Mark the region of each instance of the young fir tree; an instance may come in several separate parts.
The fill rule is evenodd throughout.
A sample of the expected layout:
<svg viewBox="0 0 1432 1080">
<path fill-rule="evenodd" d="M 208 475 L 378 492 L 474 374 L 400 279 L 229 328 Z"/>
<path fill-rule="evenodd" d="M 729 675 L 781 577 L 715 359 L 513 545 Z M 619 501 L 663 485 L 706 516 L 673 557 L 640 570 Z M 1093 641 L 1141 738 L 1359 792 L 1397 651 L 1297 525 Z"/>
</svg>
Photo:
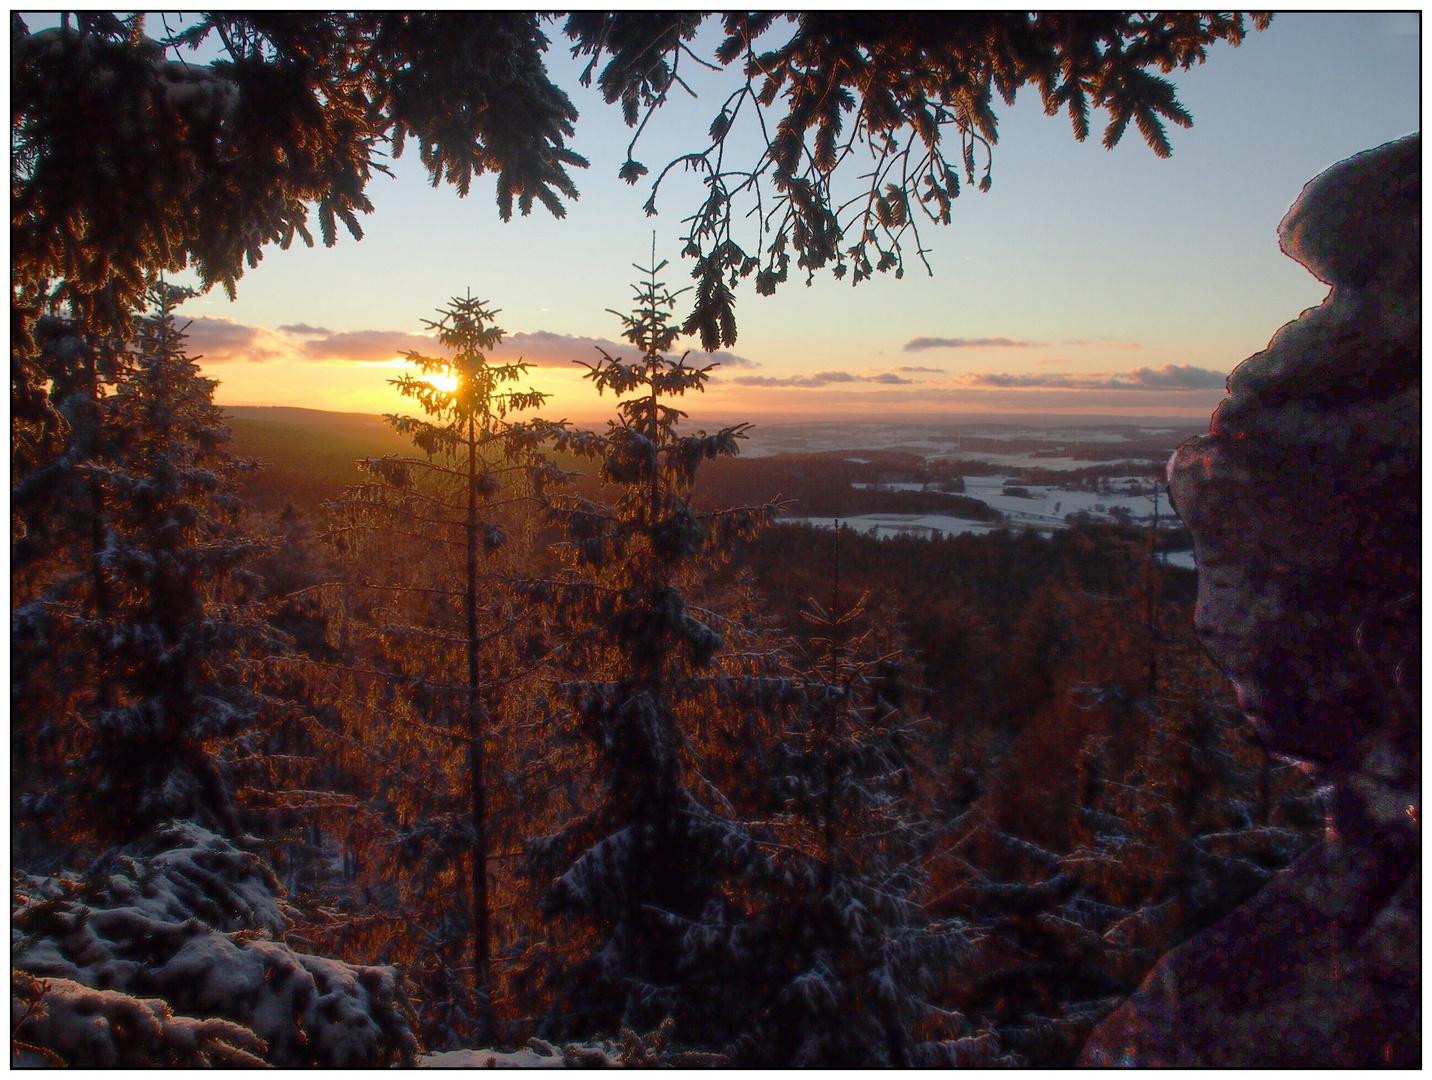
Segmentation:
<svg viewBox="0 0 1432 1080">
<path fill-rule="evenodd" d="M 587 374 L 598 389 L 623 397 L 605 434 L 561 432 L 556 447 L 601 459 L 601 479 L 620 494 L 606 507 L 571 495 L 552 502 L 552 512 L 567 534 L 563 573 L 530 586 L 549 606 L 556 631 L 565 635 L 567 713 L 553 740 L 568 759 L 556 769 L 570 790 L 568 823 L 531 846 L 530 864 L 536 877 L 550 881 L 540 905 L 569 934 L 568 947 L 552 957 L 550 982 L 558 991 L 553 1023 L 584 1034 L 626 1026 L 641 1031 L 672 1015 L 682 1037 L 712 1044 L 730 1033 L 741 987 L 731 973 L 744 967 L 740 927 L 748 917 L 753 880 L 773 870 L 751 834 L 701 767 L 700 723 L 737 725 L 728 679 L 714 659 L 722 646 L 719 617 L 689 605 L 689 586 L 729 552 L 734 541 L 774 516 L 774 506 L 697 513 L 690 495 L 701 461 L 735 453 L 746 424 L 682 436 L 678 427 L 686 413 L 669 401 L 703 387 L 710 371 L 667 356 L 681 331 L 670 322 L 674 296 L 656 276 L 666 264 L 652 261 L 631 316 L 621 315 L 625 337 L 640 353 L 632 362 L 603 353 Z M 585 741 L 589 756 L 570 743 Z"/>
<path fill-rule="evenodd" d="M 811 598 L 803 615 L 814 629 L 813 652 L 795 674 L 804 702 L 788 712 L 774 780 L 789 835 L 774 855 L 790 882 L 764 919 L 764 999 L 741 1049 L 751 1063 L 803 1067 L 871 1067 L 975 1064 L 983 1057 L 984 1041 L 965 1039 L 962 1018 L 935 1005 L 930 998 L 943 973 L 961 961 L 972 941 L 963 923 L 930 919 L 922 906 L 929 827 L 914 807 L 919 734 L 907 711 L 909 694 L 898 649 L 882 648 L 867 613 L 868 593 L 846 606 L 840 591 L 840 534 L 837 529 L 833 584 L 827 607 Z"/>
<path fill-rule="evenodd" d="M 470 295 L 453 299 L 437 321 L 426 321 L 452 357 L 405 356 L 419 371 L 390 381 L 402 395 L 415 401 L 427 418 L 393 415 L 386 418 L 397 433 L 409 436 L 425 456 L 373 459 L 360 463 L 377 481 L 347 491 L 337 506 L 344 517 L 338 533 L 367 532 L 387 543 L 397 540 L 417 566 L 436 568 L 437 576 L 422 583 L 403 573 L 390 598 L 374 609 L 385 621 L 376 630 L 393 669 L 420 700 L 387 707 L 410 713 L 407 724 L 430 730 L 440 743 L 459 741 L 466 752 L 466 776 L 459 781 L 457 800 L 440 798 L 405 816 L 406 846 L 427 849 L 439 865 L 467 858 L 476 1036 L 493 1037 L 492 986 L 493 931 L 489 862 L 491 858 L 487 750 L 493 736 L 494 695 L 506 672 L 495 671 L 504 627 L 501 591 L 491 589 L 481 566 L 508 541 L 502 523 L 512 503 L 522 501 L 521 477 L 533 466 L 525 428 L 506 422 L 507 415 L 539 406 L 545 394 L 505 388 L 525 376 L 526 363 L 492 364 L 486 354 L 500 344 L 504 332 L 494 324 L 495 312 Z M 461 698 L 461 720 L 451 714 L 454 692 Z M 453 575 L 451 554 L 461 557 L 461 568 Z M 442 790 L 450 785 L 430 776 Z"/>
<path fill-rule="evenodd" d="M 153 315 L 137 321 L 132 363 L 119 377 L 106 412 L 118 436 L 114 453 L 81 467 L 97 491 L 99 541 L 92 559 L 92 595 L 60 614 L 90 651 L 94 693 L 77 718 L 93 735 L 88 762 L 99 778 L 93 797 L 99 830 L 118 840 L 133 840 L 167 818 L 186 818 L 232 836 L 240 833 L 234 802 L 216 757 L 219 741 L 254 730 L 267 701 L 241 683 L 244 651 L 270 634 L 249 608 L 239 569 L 258 544 L 237 534 L 234 521 L 241 506 L 232 487 L 239 463 L 222 449 L 231 436 L 212 397 L 215 381 L 200 377 L 173 312 L 187 291 L 161 285 L 151 292 Z"/>
</svg>

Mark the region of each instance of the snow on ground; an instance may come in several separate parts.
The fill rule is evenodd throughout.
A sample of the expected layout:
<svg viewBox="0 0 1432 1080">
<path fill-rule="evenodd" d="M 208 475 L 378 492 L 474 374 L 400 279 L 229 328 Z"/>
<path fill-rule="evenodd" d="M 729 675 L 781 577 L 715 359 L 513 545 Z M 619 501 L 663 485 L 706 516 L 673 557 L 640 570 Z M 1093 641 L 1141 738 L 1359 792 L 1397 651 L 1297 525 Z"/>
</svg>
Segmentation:
<svg viewBox="0 0 1432 1080">
<path fill-rule="evenodd" d="M 1129 493 L 1148 481 L 1138 477 L 1110 477 L 1111 492 L 1070 491 L 1024 483 L 1016 476 L 965 476 L 966 496 L 983 502 L 1004 515 L 1002 523 L 977 522 L 941 514 L 869 513 L 838 518 L 842 525 L 881 538 L 908 535 L 932 538 L 970 534 L 982 536 L 1000 529 L 1035 529 L 1047 535 L 1066 526 L 1069 515 L 1084 512 L 1105 520 L 1114 508 L 1128 509 L 1132 523 L 1148 524 L 1153 515 L 1153 500 L 1149 495 Z M 1197 569 L 1192 550 L 1161 553 L 1160 563 L 1170 566 Z M 859 489 L 877 486 L 890 490 L 908 491 L 935 490 L 935 486 L 912 482 L 896 482 L 880 485 L 853 483 L 852 487 Z M 1159 527 L 1172 529 L 1179 524 L 1164 496 L 1159 499 Z M 781 520 L 832 529 L 837 519 L 830 517 L 788 517 Z M 1006 485 L 1023 489 L 1029 495 L 1004 494 Z"/>
<path fill-rule="evenodd" d="M 672 1022 L 669 1018 L 657 1030 L 641 1036 L 623 1028 L 620 1038 L 554 1045 L 536 1037 L 529 1039 L 526 1047 L 510 1051 L 501 1051 L 484 1048 L 442 1052 L 419 1056 L 418 1067 L 435 1068 L 616 1068 L 663 1067 L 681 1069 L 723 1067 L 727 1062 L 721 1055 L 685 1049 L 671 1042 Z"/>
<path fill-rule="evenodd" d="M 951 451 L 938 455 L 942 459 L 978 461 L 1005 468 L 1038 468 L 1056 472 L 1071 471 L 1106 465 L 1126 465 L 1153 459 L 1146 455 L 1117 459 L 1101 460 L 1077 459 L 1070 457 L 1035 457 L 1028 453 L 1002 454 L 983 452 Z"/>
<path fill-rule="evenodd" d="M 486 1049 L 473 1049 L 442 1052 L 419 1056 L 418 1068 L 565 1068 L 566 1064 L 560 1053 L 545 1055 L 531 1049 L 526 1048 L 508 1052 Z"/>
<path fill-rule="evenodd" d="M 12 970 L 28 979 L 35 1007 L 28 1015 L 21 1040 L 56 1052 L 76 1068 L 111 1068 L 174 1060 L 186 1066 L 249 1064 L 256 1053 L 277 1067 L 370 1068 L 413 1060 L 416 1043 L 404 1014 L 394 967 L 361 966 L 298 952 L 280 939 L 289 928 L 289 915 L 273 870 L 260 857 L 191 822 L 169 823 L 140 841 L 102 856 L 85 874 L 32 875 L 19 871 L 12 876 Z M 12 1023 L 18 1020 L 12 986 Z"/>
<path fill-rule="evenodd" d="M 949 516 L 875 513 L 845 517 L 840 520 L 862 532 L 875 528 L 880 536 L 936 530 L 948 535 L 971 533 L 982 535 L 1000 527 L 1040 529 L 1046 531 L 1066 527 L 1067 516 L 1080 512 L 1105 516 L 1116 508 L 1128 509 L 1133 521 L 1146 523 L 1153 515 L 1153 500 L 1149 495 L 1132 493 L 1127 489 L 1130 482 L 1140 487 L 1148 481 L 1132 477 L 1110 478 L 1110 492 L 1070 491 L 1025 483 L 1015 476 L 965 476 L 965 497 L 977 499 L 1006 516 L 1001 526 L 979 523 Z M 1159 498 L 1160 524 L 1168 529 L 1177 524 L 1165 497 Z M 918 491 L 927 489 L 927 485 L 913 482 L 896 482 L 878 486 L 891 490 Z M 786 518 L 832 528 L 833 518 Z M 1004 494 L 1006 486 L 1022 488 L 1028 496 Z M 853 482 L 852 488 L 867 488 L 873 485 Z"/>
<path fill-rule="evenodd" d="M 935 514 L 923 515 L 915 514 L 876 513 L 838 518 L 842 525 L 864 533 L 873 532 L 879 538 L 911 534 L 919 535 L 927 538 L 965 534 L 984 535 L 1004 526 Z M 833 528 L 836 519 L 829 517 L 791 517 L 780 519 L 784 522 L 803 523 L 823 528 Z"/>
<path fill-rule="evenodd" d="M 1111 478 L 1109 493 L 1064 490 L 1027 484 L 1012 476 L 965 476 L 965 495 L 979 500 L 1006 515 L 1010 527 L 1061 528 L 1071 513 L 1107 514 L 1115 507 L 1127 508 L 1134 520 L 1141 521 L 1153 516 L 1153 499 L 1146 494 L 1130 494 L 1120 490 L 1126 482 L 1125 478 Z M 1173 521 L 1166 497 L 1160 497 L 1160 518 L 1168 523 Z M 1003 494 L 1006 485 L 1023 488 L 1030 497 Z"/>
</svg>

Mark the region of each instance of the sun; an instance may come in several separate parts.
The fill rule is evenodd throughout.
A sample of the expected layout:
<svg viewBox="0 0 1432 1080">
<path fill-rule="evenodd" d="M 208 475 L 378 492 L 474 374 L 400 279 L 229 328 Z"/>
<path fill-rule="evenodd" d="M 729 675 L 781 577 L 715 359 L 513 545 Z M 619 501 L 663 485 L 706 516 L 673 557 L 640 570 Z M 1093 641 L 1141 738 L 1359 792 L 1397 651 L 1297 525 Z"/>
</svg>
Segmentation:
<svg viewBox="0 0 1432 1080">
<path fill-rule="evenodd" d="M 425 380 L 439 390 L 450 393 L 458 388 L 458 377 L 454 374 L 429 374 Z"/>
</svg>

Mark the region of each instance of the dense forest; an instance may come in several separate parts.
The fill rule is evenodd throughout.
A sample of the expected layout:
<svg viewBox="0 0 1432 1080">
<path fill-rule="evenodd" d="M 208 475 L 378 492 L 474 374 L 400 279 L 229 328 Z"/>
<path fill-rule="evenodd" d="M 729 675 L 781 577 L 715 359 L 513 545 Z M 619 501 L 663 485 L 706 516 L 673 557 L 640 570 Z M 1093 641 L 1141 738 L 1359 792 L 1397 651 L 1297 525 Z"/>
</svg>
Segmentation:
<svg viewBox="0 0 1432 1080">
<path fill-rule="evenodd" d="M 447 356 L 414 355 L 395 387 L 416 406 L 382 430 L 308 416 L 308 437 L 249 416 L 235 427 L 269 464 L 233 454 L 231 432 L 185 347 L 178 290 L 158 288 L 130 339 L 95 338 L 52 316 L 37 325 L 45 355 L 80 357 L 81 380 L 49 389 L 63 429 L 16 423 L 12 561 L 12 851 L 16 866 L 16 990 L 24 1048 L 63 1059 L 76 1031 L 64 1018 L 169 1003 L 164 1039 L 144 1043 L 114 1020 L 110 1061 L 328 1064 L 411 1059 L 415 1052 L 617 1038 L 661 1060 L 746 1065 L 1070 1064 L 1091 1027 L 1133 989 L 1159 954 L 1233 908 L 1318 834 L 1321 797 L 1302 774 L 1263 753 L 1191 631 L 1195 575 L 1152 559 L 1168 537 L 1126 525 L 1083 522 L 1058 532 L 892 539 L 780 522 L 781 509 L 838 515 L 899 499 L 988 523 L 999 515 L 958 493 L 959 473 L 898 451 L 739 459 L 745 426 L 692 432 L 679 405 L 709 374 L 670 353 L 678 331 L 656 266 L 623 324 L 631 356 L 594 355 L 588 377 L 619 398 L 605 431 L 544 422 L 524 367 L 486 361 L 502 333 L 481 301 L 457 297 L 431 324 Z M 212 973 L 238 956 L 261 974 L 246 992 Z M 932 481 L 923 492 L 880 489 L 892 475 Z M 179 991 L 165 973 L 182 969 L 213 992 Z M 263 1026 L 264 995 L 298 1038 Z M 168 913 L 135 915 L 141 894 Z M 55 998 L 58 975 L 80 987 Z"/>
</svg>

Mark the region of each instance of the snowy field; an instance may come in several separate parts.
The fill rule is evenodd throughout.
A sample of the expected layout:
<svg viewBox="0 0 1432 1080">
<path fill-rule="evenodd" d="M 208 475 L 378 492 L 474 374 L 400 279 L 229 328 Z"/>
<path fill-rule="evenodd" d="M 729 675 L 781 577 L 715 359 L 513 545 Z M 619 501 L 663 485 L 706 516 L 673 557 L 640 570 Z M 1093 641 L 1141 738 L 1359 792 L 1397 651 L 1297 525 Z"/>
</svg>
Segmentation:
<svg viewBox="0 0 1432 1080">
<path fill-rule="evenodd" d="M 1116 508 L 1127 510 L 1134 521 L 1145 522 L 1154 514 L 1154 500 L 1150 495 L 1133 492 L 1148 491 L 1148 481 L 1137 478 L 1114 477 L 1109 480 L 1109 493 L 1064 490 L 1025 484 L 1015 476 L 967 476 L 965 496 L 977 499 L 1006 515 L 1010 527 L 1062 528 L 1068 515 L 1080 512 L 1100 515 L 1109 513 Z M 1168 524 L 1173 522 L 1166 496 L 1161 495 L 1159 501 L 1160 519 Z M 1028 497 L 1002 494 L 1006 486 L 1019 487 L 1028 492 Z"/>
<path fill-rule="evenodd" d="M 842 518 L 841 522 L 861 532 L 871 532 L 880 537 L 914 534 L 930 537 L 967 534 L 984 535 L 999 528 L 1034 529 L 1047 533 L 1067 526 L 1067 517 L 1078 512 L 1105 517 L 1117 508 L 1128 511 L 1132 523 L 1148 523 L 1154 514 L 1154 499 L 1149 495 L 1135 493 L 1148 481 L 1135 477 L 1111 477 L 1109 493 L 1074 491 L 1024 484 L 1017 476 L 965 476 L 965 497 L 977 499 L 1004 515 L 1005 521 L 995 524 L 936 514 L 873 513 Z M 1159 497 L 1159 523 L 1163 529 L 1177 526 L 1164 494 Z M 786 520 L 831 528 L 835 519 L 828 517 L 793 517 Z M 921 491 L 934 486 L 917 483 L 891 483 L 880 486 L 890 490 Z M 1027 496 L 1004 493 L 1006 486 L 1020 487 Z M 854 488 L 866 488 L 872 485 L 855 483 Z"/>
<path fill-rule="evenodd" d="M 1096 461 L 1066 457 L 1034 457 L 1027 453 L 1001 454 L 984 451 L 974 452 L 948 450 L 939 456 L 944 459 L 987 462 L 992 465 L 1008 468 L 1038 468 L 1054 472 L 1063 472 L 1089 468 L 1095 465 L 1126 465 L 1148 461 L 1154 459 L 1146 455 Z"/>
</svg>

